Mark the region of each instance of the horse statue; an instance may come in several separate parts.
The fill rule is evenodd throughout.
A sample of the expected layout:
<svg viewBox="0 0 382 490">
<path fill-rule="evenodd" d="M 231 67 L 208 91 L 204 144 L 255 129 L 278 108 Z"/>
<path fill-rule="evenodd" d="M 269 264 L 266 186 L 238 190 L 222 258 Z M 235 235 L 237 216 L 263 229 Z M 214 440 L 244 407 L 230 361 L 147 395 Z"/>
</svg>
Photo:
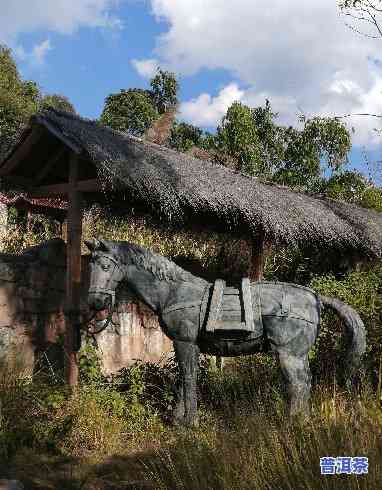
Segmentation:
<svg viewBox="0 0 382 490">
<path fill-rule="evenodd" d="M 311 386 L 311 376 L 308 361 L 308 353 L 318 337 L 321 307 L 327 306 L 335 310 L 344 323 L 350 341 L 345 361 L 345 372 L 350 382 L 360 365 L 360 360 L 366 349 L 366 336 L 363 322 L 355 310 L 336 299 L 318 295 L 311 289 L 293 284 L 263 281 L 250 283 L 248 279 L 243 279 L 241 289 L 226 287 L 224 281 L 218 280 L 213 284 L 193 275 L 166 258 L 133 243 L 102 240 L 84 241 L 91 252 L 88 304 L 93 311 L 113 309 L 117 285 L 124 281 L 132 295 L 143 302 L 157 314 L 162 330 L 173 341 L 175 354 L 180 370 L 180 378 L 177 390 L 177 402 L 174 411 L 174 421 L 189 426 L 197 425 L 197 378 L 199 353 L 228 357 L 255 353 L 263 350 L 265 346 L 278 354 L 280 364 L 288 387 L 289 413 L 308 412 Z"/>
</svg>

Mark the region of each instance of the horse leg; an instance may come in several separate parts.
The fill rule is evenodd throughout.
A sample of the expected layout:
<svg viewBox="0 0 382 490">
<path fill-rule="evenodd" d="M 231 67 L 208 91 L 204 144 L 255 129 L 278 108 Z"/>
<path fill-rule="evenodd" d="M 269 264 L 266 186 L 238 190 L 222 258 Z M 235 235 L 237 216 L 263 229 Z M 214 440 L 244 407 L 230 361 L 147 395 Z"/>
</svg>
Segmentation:
<svg viewBox="0 0 382 490">
<path fill-rule="evenodd" d="M 184 421 L 185 410 L 184 401 L 184 396 L 183 377 L 181 374 L 180 377 L 177 381 L 176 386 L 176 403 L 175 408 L 173 412 L 173 422 L 176 424 L 182 424 Z"/>
<path fill-rule="evenodd" d="M 286 350 L 280 349 L 282 350 L 278 350 L 280 365 L 287 384 L 287 388 L 289 397 L 289 415 L 292 416 L 300 413 L 308 415 L 310 411 L 309 403 L 311 386 L 311 376 L 307 354 L 299 356 L 292 354 Z"/>
<path fill-rule="evenodd" d="M 181 381 L 181 385 L 183 385 L 184 415 L 184 424 L 188 426 L 198 426 L 197 409 L 197 381 L 198 367 L 199 349 L 197 345 L 189 342 L 179 341 L 174 341 L 174 348 L 180 371 Z"/>
</svg>

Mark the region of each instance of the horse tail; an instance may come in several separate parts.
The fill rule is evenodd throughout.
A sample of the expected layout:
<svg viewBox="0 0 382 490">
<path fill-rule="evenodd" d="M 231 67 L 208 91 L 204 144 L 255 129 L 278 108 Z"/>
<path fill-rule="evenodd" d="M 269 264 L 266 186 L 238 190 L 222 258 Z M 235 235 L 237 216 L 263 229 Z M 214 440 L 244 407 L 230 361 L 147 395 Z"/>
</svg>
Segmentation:
<svg viewBox="0 0 382 490">
<path fill-rule="evenodd" d="M 347 377 L 346 383 L 347 385 L 351 384 L 353 377 L 360 366 L 362 357 L 366 350 L 366 332 L 364 324 L 358 313 L 350 306 L 334 298 L 319 295 L 319 299 L 322 305 L 335 311 L 345 324 L 346 334 L 349 341 L 345 359 L 345 363 L 343 371 L 343 378 Z"/>
</svg>

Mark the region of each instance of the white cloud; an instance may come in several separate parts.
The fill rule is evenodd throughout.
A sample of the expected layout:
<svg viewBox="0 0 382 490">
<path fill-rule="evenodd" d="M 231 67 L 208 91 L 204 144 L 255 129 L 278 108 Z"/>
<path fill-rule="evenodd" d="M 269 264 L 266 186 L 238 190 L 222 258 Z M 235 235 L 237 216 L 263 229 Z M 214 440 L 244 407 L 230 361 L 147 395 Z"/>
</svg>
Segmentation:
<svg viewBox="0 0 382 490">
<path fill-rule="evenodd" d="M 356 144 L 380 145 L 381 141 L 380 134 L 375 131 L 375 129 L 382 131 L 382 119 L 374 117 L 360 116 L 355 116 L 343 119 L 345 120 L 349 126 L 353 126 L 356 130 L 352 141 Z M 376 78 L 373 87 L 367 92 L 360 95 L 359 99 L 359 103 L 352 112 L 354 114 L 373 114 L 382 115 L 382 78 Z"/>
<path fill-rule="evenodd" d="M 179 110 L 179 114 L 182 119 L 189 121 L 196 125 L 205 127 L 214 126 L 219 122 L 226 112 L 228 108 L 233 102 L 242 100 L 245 91 L 240 90 L 236 83 L 231 83 L 222 89 L 216 97 L 211 97 L 211 95 L 204 93 L 200 95 L 196 98 L 181 104 Z"/>
<path fill-rule="evenodd" d="M 270 99 L 272 106 L 281 106 L 281 112 L 292 111 L 284 120 L 293 120 L 298 112 L 303 112 L 307 115 L 359 112 L 359 110 L 379 101 L 378 91 L 382 75 L 368 60 L 378 58 L 382 41 L 359 36 L 345 26 L 344 18 L 338 14 L 337 2 L 333 0 L 310 1 L 292 0 L 237 0 L 230 2 L 223 0 L 151 0 L 153 15 L 169 24 L 168 30 L 157 39 L 156 56 L 170 69 L 184 75 L 193 74 L 204 68 L 230 70 L 233 78 L 242 82 L 247 88 L 241 100 L 256 101 L 265 96 Z M 214 99 L 207 94 L 203 94 L 196 99 L 183 104 L 185 114 L 193 120 L 213 121 Z M 359 118 L 355 124 L 365 142 L 371 140 L 366 135 L 367 118 Z M 205 112 L 204 116 L 197 114 L 197 108 Z"/>
<path fill-rule="evenodd" d="M 118 29 L 122 28 L 122 21 L 112 13 L 113 9 L 118 3 L 118 0 L 5 0 L 1 0 L 0 5 L 0 42 L 15 44 L 20 33 L 31 32 L 41 29 L 58 32 L 64 34 L 70 34 L 74 32 L 82 26 Z"/>
<path fill-rule="evenodd" d="M 44 63 L 46 54 L 52 49 L 52 47 L 49 39 L 46 39 L 39 44 L 35 45 L 32 50 L 31 55 L 31 61 L 33 64 L 40 65 Z"/>
<path fill-rule="evenodd" d="M 150 59 L 142 59 L 140 60 L 136 59 L 132 59 L 131 62 L 134 67 L 141 77 L 145 78 L 152 78 L 155 74 L 159 65 L 157 60 L 152 58 Z"/>
<path fill-rule="evenodd" d="M 25 50 L 22 45 L 16 45 L 13 50 L 17 58 L 21 61 L 25 61 L 27 57 L 27 52 L 26 54 Z"/>
<path fill-rule="evenodd" d="M 16 57 L 21 61 L 26 62 L 35 67 L 40 66 L 44 64 L 47 53 L 53 49 L 53 48 L 49 39 L 47 39 L 39 43 L 34 45 L 31 51 L 27 52 L 22 45 L 16 45 L 13 50 Z"/>
</svg>

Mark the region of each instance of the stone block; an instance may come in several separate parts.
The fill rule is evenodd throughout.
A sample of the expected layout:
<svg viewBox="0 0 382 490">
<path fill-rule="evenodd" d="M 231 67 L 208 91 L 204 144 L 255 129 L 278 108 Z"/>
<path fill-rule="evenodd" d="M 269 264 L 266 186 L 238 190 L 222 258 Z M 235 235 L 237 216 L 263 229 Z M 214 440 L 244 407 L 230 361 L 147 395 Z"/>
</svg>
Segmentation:
<svg viewBox="0 0 382 490">
<path fill-rule="evenodd" d="M 20 481 L 16 480 L 4 479 L 0 479 L 0 490 L 22 490 L 25 488 L 23 484 Z"/>
</svg>

